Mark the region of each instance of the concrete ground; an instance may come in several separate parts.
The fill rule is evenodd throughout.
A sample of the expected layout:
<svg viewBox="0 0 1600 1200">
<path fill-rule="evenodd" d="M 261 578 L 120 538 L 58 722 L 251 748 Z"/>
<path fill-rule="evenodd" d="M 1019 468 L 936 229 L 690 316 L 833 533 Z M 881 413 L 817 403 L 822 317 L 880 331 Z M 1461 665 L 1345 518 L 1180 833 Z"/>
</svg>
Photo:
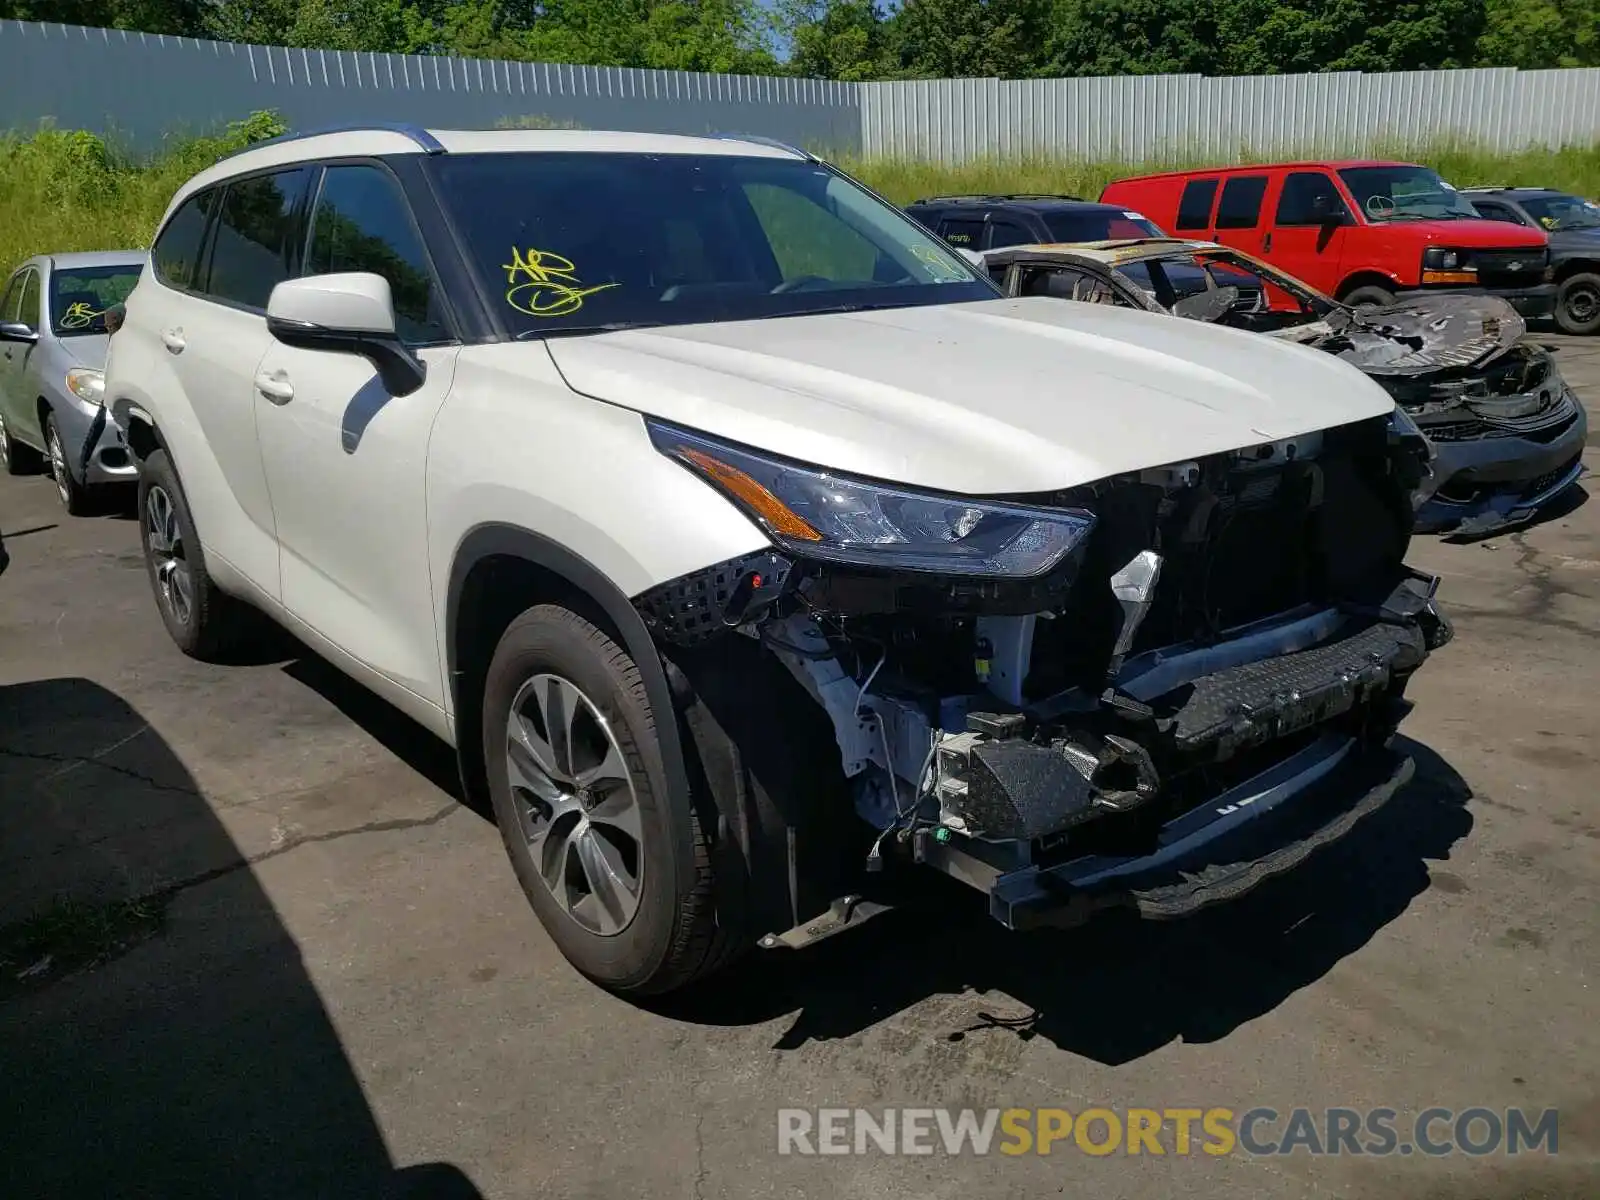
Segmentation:
<svg viewBox="0 0 1600 1200">
<path fill-rule="evenodd" d="M 292 655 L 251 666 L 205 667 L 178 654 L 159 623 L 127 518 L 69 519 L 43 478 L 0 480 L 0 525 L 15 563 L 0 581 L 0 926 L 72 896 L 97 900 L 145 896 L 162 929 L 106 964 L 73 974 L 0 979 L 0 1158 L 12 1196 L 171 1196 L 828 1197 L 1084 1196 L 1591 1197 L 1600 1194 L 1600 811 L 1600 505 L 1581 503 L 1523 533 L 1465 546 L 1418 539 L 1413 561 L 1440 574 L 1459 637 L 1419 674 L 1406 731 L 1419 764 L 1418 782 L 1339 845 L 1234 905 L 1168 926 L 1108 920 L 1072 933 L 1016 937 L 988 923 L 965 893 L 942 894 L 800 956 L 752 958 L 708 995 L 647 1010 L 608 997 L 568 969 L 525 906 L 489 820 L 457 803 L 445 747 L 315 659 Z M 1559 1107 L 1559 1154 L 1487 1159 L 1090 1156 L 1066 1146 L 1048 1157 L 779 1157 L 776 1109 L 822 1106 L 1308 1107 Z M 1600 342 L 1567 342 L 1561 359 L 1593 407 L 1600 403 Z"/>
</svg>

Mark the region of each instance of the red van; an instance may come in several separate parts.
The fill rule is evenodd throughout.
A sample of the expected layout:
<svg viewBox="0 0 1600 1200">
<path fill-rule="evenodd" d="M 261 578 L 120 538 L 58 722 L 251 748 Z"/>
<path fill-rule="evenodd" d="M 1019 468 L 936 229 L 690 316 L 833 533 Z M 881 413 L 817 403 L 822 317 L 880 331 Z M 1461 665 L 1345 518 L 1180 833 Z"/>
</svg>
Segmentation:
<svg viewBox="0 0 1600 1200">
<path fill-rule="evenodd" d="M 1547 236 L 1542 231 L 1480 219 L 1468 200 L 1430 168 L 1401 162 L 1329 161 L 1177 172 L 1118 180 L 1104 189 L 1100 200 L 1140 211 L 1176 236 L 1210 239 L 1262 257 L 1331 296 L 1352 305 L 1388 304 L 1410 292 L 1450 288 L 1499 295 L 1526 317 L 1545 317 L 1553 312 L 1554 296 Z"/>
</svg>

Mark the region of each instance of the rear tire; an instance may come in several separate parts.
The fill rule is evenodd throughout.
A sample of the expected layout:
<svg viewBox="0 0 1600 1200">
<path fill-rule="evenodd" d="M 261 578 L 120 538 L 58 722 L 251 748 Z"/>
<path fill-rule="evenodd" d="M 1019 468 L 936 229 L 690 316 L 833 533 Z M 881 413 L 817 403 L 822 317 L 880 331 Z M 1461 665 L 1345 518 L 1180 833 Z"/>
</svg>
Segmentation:
<svg viewBox="0 0 1600 1200">
<path fill-rule="evenodd" d="M 15 439 L 7 429 L 3 414 L 0 414 L 0 471 L 8 475 L 17 476 L 36 474 L 40 465 L 38 452 Z"/>
<path fill-rule="evenodd" d="M 1365 285 L 1353 289 L 1342 298 L 1342 302 L 1349 307 L 1355 309 L 1392 306 L 1397 300 L 1394 293 L 1376 285 Z"/>
<path fill-rule="evenodd" d="M 166 452 L 158 449 L 142 463 L 138 487 L 138 509 L 143 554 L 157 605 L 171 638 L 185 654 L 203 661 L 222 660 L 250 634 L 254 614 L 243 603 L 223 593 L 209 577 L 203 551 L 181 483 Z"/>
<path fill-rule="evenodd" d="M 656 734 L 657 722 L 677 719 L 653 711 L 637 664 L 603 631 L 570 609 L 540 604 L 519 615 L 502 635 L 485 676 L 482 751 L 494 810 L 509 857 L 530 904 L 562 954 L 582 974 L 614 993 L 642 996 L 679 989 L 726 961 L 729 940 L 742 941 L 742 932 L 717 911 L 718 884 L 709 841 L 689 798 L 667 786 Z"/>
<path fill-rule="evenodd" d="M 44 424 L 48 469 L 57 490 L 59 499 L 67 513 L 72 516 L 87 516 L 92 510 L 93 492 L 87 485 L 79 482 L 74 476 L 54 413 L 46 413 Z"/>
<path fill-rule="evenodd" d="M 1560 329 L 1568 334 L 1585 335 L 1600 333 L 1600 273 L 1580 272 L 1569 276 L 1559 285 L 1554 313 L 1556 322 Z"/>
</svg>

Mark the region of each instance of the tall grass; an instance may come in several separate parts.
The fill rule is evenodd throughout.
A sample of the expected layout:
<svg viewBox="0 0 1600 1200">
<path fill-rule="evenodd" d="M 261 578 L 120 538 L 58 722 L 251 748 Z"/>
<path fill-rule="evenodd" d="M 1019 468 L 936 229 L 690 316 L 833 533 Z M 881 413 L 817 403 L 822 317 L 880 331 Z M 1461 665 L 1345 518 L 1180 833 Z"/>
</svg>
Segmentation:
<svg viewBox="0 0 1600 1200">
<path fill-rule="evenodd" d="M 284 132 L 284 125 L 271 113 L 258 113 L 213 136 L 170 138 L 162 153 L 142 162 L 89 132 L 46 129 L 28 138 L 0 137 L 0 272 L 33 253 L 144 247 L 176 188 L 191 175 L 252 141 Z M 1163 152 L 1159 162 L 1121 162 L 1029 157 L 954 165 L 885 159 L 841 159 L 839 164 L 898 204 L 923 196 L 956 192 L 1048 192 L 1095 198 L 1106 183 L 1118 176 L 1178 166 L 1217 165 L 1216 160 Z M 1400 157 L 1432 164 L 1456 185 L 1492 184 L 1548 186 L 1600 198 L 1600 140 L 1591 145 L 1496 154 L 1449 142 L 1421 151 L 1397 152 L 1382 146 L 1346 147 L 1333 153 Z M 1261 161 L 1263 156 L 1242 152 L 1234 161 Z"/>
</svg>

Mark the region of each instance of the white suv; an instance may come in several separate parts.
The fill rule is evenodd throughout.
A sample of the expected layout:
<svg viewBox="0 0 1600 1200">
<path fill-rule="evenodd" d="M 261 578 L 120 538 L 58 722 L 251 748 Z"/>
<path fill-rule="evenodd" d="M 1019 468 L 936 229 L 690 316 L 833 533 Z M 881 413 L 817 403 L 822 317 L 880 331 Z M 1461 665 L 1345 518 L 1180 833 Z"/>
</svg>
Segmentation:
<svg viewBox="0 0 1600 1200">
<path fill-rule="evenodd" d="M 1384 390 L 1331 355 L 1158 315 L 1000 295 L 983 274 L 899 211 L 811 155 L 755 140 L 582 132 L 450 132 L 384 127 L 293 137 L 251 147 L 196 176 L 174 198 L 110 354 L 105 390 L 140 462 L 144 552 L 166 627 L 189 654 L 219 655 L 256 607 L 457 748 L 467 794 L 489 797 L 531 906 L 574 965 L 610 989 L 641 994 L 685 985 L 749 943 L 797 948 L 884 910 L 895 870 L 937 868 L 979 888 L 1004 926 L 1072 921 L 1107 903 L 1168 917 L 1237 893 L 1342 834 L 1404 782 L 1411 764 L 1389 747 L 1409 675 L 1450 632 L 1432 604 L 1435 581 L 1403 566 L 1420 461 Z"/>
</svg>

